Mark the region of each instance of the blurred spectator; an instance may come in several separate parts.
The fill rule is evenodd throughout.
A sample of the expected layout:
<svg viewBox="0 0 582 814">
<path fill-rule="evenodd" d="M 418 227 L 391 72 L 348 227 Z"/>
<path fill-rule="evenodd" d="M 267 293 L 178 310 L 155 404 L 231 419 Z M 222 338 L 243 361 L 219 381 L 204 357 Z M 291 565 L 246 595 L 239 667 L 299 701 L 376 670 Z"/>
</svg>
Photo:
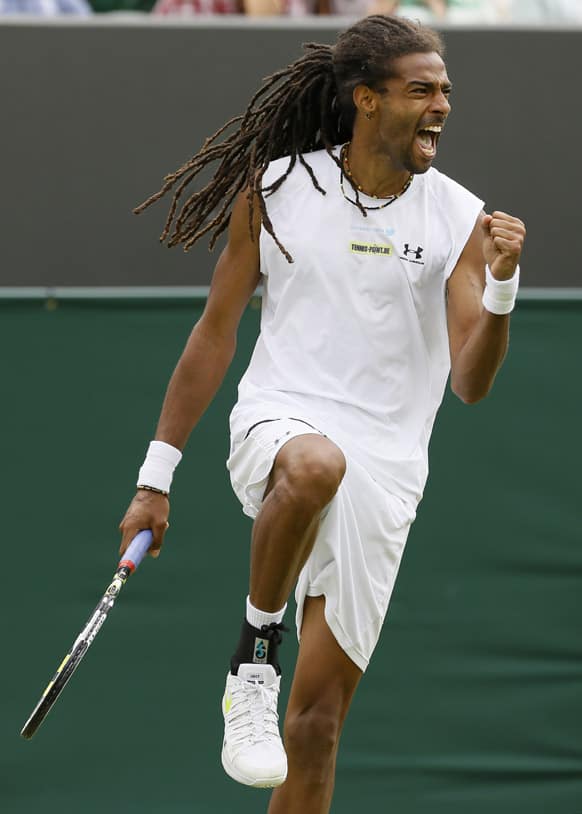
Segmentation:
<svg viewBox="0 0 582 814">
<path fill-rule="evenodd" d="M 556 24 L 582 22 L 582 0 L 511 0 L 511 17 L 514 22 L 529 24 L 551 23 Z"/>
<path fill-rule="evenodd" d="M 398 6 L 397 13 L 410 18 L 417 19 L 424 23 L 432 23 L 441 21 L 452 23 L 493 23 L 507 18 L 506 10 L 509 0 L 401 0 Z"/>
<path fill-rule="evenodd" d="M 398 11 L 402 13 L 407 11 L 407 9 L 414 9 L 411 15 L 412 17 L 415 11 L 427 11 L 436 19 L 444 19 L 447 14 L 447 9 L 450 4 L 447 0 L 419 0 L 401 0 Z"/>
<path fill-rule="evenodd" d="M 243 0 L 246 14 L 252 16 L 268 16 L 280 14 L 286 14 L 290 16 L 300 16 L 313 14 L 320 15 L 337 15 L 356 18 L 360 18 L 369 14 L 394 14 L 400 5 L 400 0 Z"/>
<path fill-rule="evenodd" d="M 370 14 L 399 14 L 428 24 L 441 21 L 466 23 L 481 22 L 493 22 L 504 17 L 500 10 L 512 0 L 244 0 L 244 9 L 249 16 L 268 16 L 285 14 L 291 16 L 299 16 L 307 14 L 330 15 L 339 15 L 357 18 Z"/>
<path fill-rule="evenodd" d="M 9 15 L 24 15 L 50 17 L 56 16 L 67 15 L 87 16 L 91 14 L 92 10 L 87 0 L 0 0 L 0 16 Z"/>
<path fill-rule="evenodd" d="M 249 16 L 271 16 L 275 15 L 302 16 L 311 14 L 314 10 L 314 4 L 313 0 L 243 0 L 243 12 Z"/>
<path fill-rule="evenodd" d="M 582 22 L 582 0 L 400 0 L 397 13 L 429 23 L 441 20 L 454 24 L 491 23 L 501 23 L 509 21 L 520 24 L 556 24 Z"/>
<path fill-rule="evenodd" d="M 207 15 L 238 14 L 243 12 L 243 9 L 241 0 L 157 0 L 153 8 L 153 13 L 159 15 L 176 15 L 180 16 Z M 278 11 L 265 12 L 264 16 L 282 13 Z"/>
<path fill-rule="evenodd" d="M 147 11 L 153 6 L 154 14 L 183 16 L 202 15 L 245 14 L 249 16 L 273 16 L 338 15 L 358 18 L 370 14 L 399 14 L 428 24 L 442 22 L 457 24 L 490 24 L 509 21 L 520 23 L 554 23 L 582 21 L 582 0 L 90 0 L 95 11 L 123 10 L 134 10 Z M 0 4 L 15 2 L 50 2 L 54 0 L 0 0 Z M 55 2 L 73 2 L 73 0 L 55 0 Z"/>
<path fill-rule="evenodd" d="M 155 0 L 90 0 L 93 11 L 98 13 L 117 12 L 150 12 L 154 6 Z"/>
<path fill-rule="evenodd" d="M 316 13 L 321 14 L 329 14 L 356 17 L 361 17 L 370 14 L 390 14 L 394 13 L 399 5 L 399 0 L 316 0 L 317 6 Z"/>
</svg>

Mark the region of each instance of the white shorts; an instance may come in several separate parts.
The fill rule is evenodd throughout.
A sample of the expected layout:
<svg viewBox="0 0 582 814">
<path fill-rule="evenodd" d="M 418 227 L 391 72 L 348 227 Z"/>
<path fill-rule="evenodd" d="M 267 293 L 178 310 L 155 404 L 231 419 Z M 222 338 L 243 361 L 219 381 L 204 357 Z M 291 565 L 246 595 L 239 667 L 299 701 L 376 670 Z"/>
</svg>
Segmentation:
<svg viewBox="0 0 582 814">
<path fill-rule="evenodd" d="M 343 451 L 347 462 L 346 474 L 335 496 L 323 513 L 314 547 L 298 579 L 295 595 L 297 606 L 296 620 L 298 637 L 301 629 L 304 600 L 306 596 L 325 596 L 325 619 L 340 646 L 361 670 L 365 670 L 378 640 L 400 564 L 410 525 L 400 499 L 383 488 L 355 461 Z M 296 436 L 313 433 L 324 435 L 321 430 L 296 417 L 259 421 L 248 429 L 234 433 L 231 442 L 231 453 L 227 463 L 233 488 L 247 515 L 254 518 L 260 510 L 266 486 L 276 455 L 284 444 Z"/>
</svg>

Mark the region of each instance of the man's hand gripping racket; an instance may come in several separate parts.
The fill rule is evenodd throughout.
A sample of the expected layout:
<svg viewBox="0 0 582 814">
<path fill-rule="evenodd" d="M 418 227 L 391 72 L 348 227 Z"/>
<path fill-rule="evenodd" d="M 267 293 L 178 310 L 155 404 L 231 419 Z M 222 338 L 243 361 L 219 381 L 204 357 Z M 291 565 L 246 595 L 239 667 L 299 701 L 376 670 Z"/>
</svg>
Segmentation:
<svg viewBox="0 0 582 814">
<path fill-rule="evenodd" d="M 75 641 L 46 688 L 39 701 L 20 733 L 26 739 L 30 740 L 54 704 L 90 646 L 113 606 L 117 597 L 130 575 L 139 565 L 149 549 L 153 539 L 151 530 L 143 530 L 136 535 L 124 553 L 111 582 L 82 631 Z"/>
</svg>

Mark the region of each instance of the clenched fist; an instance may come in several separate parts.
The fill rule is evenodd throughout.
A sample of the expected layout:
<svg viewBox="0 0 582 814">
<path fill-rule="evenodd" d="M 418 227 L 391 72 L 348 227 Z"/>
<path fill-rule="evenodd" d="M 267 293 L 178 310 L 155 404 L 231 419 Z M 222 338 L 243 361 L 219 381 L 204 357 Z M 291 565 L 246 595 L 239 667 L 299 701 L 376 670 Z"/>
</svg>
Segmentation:
<svg viewBox="0 0 582 814">
<path fill-rule="evenodd" d="M 485 215 L 482 221 L 482 226 L 484 231 L 483 250 L 484 257 L 494 277 L 499 280 L 506 280 L 512 277 L 519 262 L 526 232 L 525 225 L 521 220 L 501 211 L 495 211 L 490 215 Z"/>
</svg>

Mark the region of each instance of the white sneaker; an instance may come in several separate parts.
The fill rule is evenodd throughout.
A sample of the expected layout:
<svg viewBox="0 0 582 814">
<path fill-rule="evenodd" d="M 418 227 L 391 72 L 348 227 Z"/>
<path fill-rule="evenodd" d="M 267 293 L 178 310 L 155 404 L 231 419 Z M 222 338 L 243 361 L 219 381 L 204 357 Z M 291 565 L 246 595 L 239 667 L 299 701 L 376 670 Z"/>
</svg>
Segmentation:
<svg viewBox="0 0 582 814">
<path fill-rule="evenodd" d="M 240 664 L 237 676 L 228 673 L 222 707 L 225 723 L 225 733 L 222 754 L 222 764 L 227 774 L 235 780 L 246 785 L 258 787 L 273 787 L 283 784 L 287 775 L 287 759 L 279 733 L 277 706 L 280 684 L 280 677 L 271 665 Z"/>
</svg>

